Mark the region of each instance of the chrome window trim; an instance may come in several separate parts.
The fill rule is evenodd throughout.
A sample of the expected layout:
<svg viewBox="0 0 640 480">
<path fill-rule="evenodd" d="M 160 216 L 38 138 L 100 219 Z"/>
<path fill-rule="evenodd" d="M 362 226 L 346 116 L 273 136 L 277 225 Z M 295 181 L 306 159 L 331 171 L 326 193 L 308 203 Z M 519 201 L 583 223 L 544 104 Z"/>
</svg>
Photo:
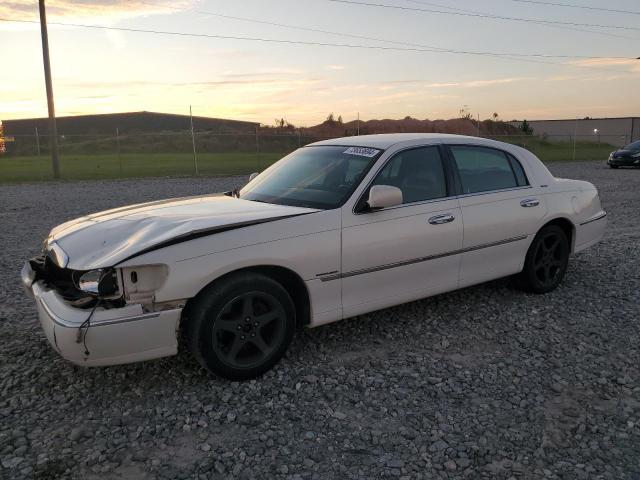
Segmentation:
<svg viewBox="0 0 640 480">
<path fill-rule="evenodd" d="M 529 235 L 521 235 L 497 241 L 473 246 L 433 255 L 380 265 L 352 271 L 344 273 L 328 274 L 324 276 L 319 275 L 322 282 L 330 281 L 385 270 L 415 264 L 446 257 L 470 252 L 482 249 L 506 244 L 526 239 Z"/>
<path fill-rule="evenodd" d="M 481 192 L 457 195 L 422 201 L 409 203 L 387 208 L 371 212 L 357 212 L 353 211 L 353 215 L 361 215 L 393 210 L 407 207 L 440 202 L 445 201 L 477 196 L 483 195 L 487 195 L 504 192 L 531 189 L 534 187 L 530 186 L 523 186 L 521 187 L 517 187 Z"/>
<path fill-rule="evenodd" d="M 530 185 L 524 186 L 513 187 L 502 189 L 470 193 L 458 195 L 456 198 L 464 198 L 482 195 L 494 194 L 497 193 L 521 190 L 530 189 L 534 188 Z"/>
<path fill-rule="evenodd" d="M 448 196 L 446 197 L 442 197 L 435 199 L 419 201 L 409 203 L 386 208 L 377 211 L 389 211 L 403 208 L 411 206 L 415 206 L 419 205 L 435 203 L 451 200 L 457 199 L 457 196 Z M 358 213 L 354 212 L 355 215 L 361 215 L 371 213 L 376 213 L 374 212 L 362 212 Z"/>
</svg>

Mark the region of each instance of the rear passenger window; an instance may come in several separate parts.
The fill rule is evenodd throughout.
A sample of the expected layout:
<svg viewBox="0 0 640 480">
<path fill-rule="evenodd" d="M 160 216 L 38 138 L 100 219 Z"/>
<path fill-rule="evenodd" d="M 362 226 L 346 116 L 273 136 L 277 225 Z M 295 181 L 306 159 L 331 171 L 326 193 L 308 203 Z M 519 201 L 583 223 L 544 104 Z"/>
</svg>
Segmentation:
<svg viewBox="0 0 640 480">
<path fill-rule="evenodd" d="M 389 185 L 398 187 L 402 191 L 404 204 L 446 197 L 447 191 L 445 173 L 438 147 L 429 146 L 403 151 L 395 155 L 383 168 L 374 180 L 373 185 Z"/>
<path fill-rule="evenodd" d="M 519 161 L 512 156 L 507 154 L 509 158 L 512 167 L 515 174 L 518 186 L 525 186 L 529 185 L 526 175 Z"/>
<path fill-rule="evenodd" d="M 513 159 L 513 163 L 517 164 L 517 169 L 512 166 L 512 160 L 502 151 L 484 147 L 468 146 L 450 146 L 451 150 L 460 175 L 463 193 L 473 193 L 511 188 L 527 184 L 524 172 L 518 162 Z"/>
</svg>

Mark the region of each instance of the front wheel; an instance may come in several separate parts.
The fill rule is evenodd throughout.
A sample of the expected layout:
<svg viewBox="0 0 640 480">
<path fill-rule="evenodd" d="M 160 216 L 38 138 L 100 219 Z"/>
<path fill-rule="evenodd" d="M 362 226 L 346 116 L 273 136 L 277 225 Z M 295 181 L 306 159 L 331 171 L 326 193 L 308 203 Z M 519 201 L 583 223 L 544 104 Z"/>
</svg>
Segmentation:
<svg viewBox="0 0 640 480">
<path fill-rule="evenodd" d="M 232 275 L 204 289 L 194 300 L 188 311 L 186 330 L 186 340 L 193 355 L 204 368 L 217 375 L 230 380 L 246 380 L 260 375 L 275 365 L 284 354 L 292 339 L 295 328 L 295 307 L 287 291 L 277 282 L 270 278 L 259 274 L 246 272 Z"/>
<path fill-rule="evenodd" d="M 613 169 L 617 169 L 620 167 L 617 165 L 610 165 L 610 168 Z"/>
<path fill-rule="evenodd" d="M 523 270 L 518 276 L 519 284 L 525 290 L 536 293 L 547 293 L 557 288 L 564 276 L 567 268 L 570 251 L 569 242 L 563 230 L 555 225 L 550 225 L 541 229 L 534 239 L 527 253 Z"/>
</svg>

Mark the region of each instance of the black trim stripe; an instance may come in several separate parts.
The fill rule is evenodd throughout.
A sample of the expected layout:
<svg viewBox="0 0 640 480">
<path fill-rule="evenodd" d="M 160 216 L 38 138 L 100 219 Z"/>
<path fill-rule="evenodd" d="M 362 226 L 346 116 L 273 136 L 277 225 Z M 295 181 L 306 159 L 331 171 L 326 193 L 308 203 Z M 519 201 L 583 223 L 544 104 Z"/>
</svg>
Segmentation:
<svg viewBox="0 0 640 480">
<path fill-rule="evenodd" d="M 465 248 L 434 255 L 417 258 L 368 268 L 330 275 L 323 276 L 320 281 L 324 282 L 329 281 L 385 270 L 433 260 L 446 257 L 492 247 L 523 240 L 527 238 L 527 235 L 520 235 L 522 236 L 513 237 L 506 239 Z"/>
<path fill-rule="evenodd" d="M 117 263 L 116 266 L 138 256 L 167 247 L 182 243 L 199 238 L 229 231 L 265 223 L 286 219 L 303 215 L 307 215 L 314 212 L 306 212 L 295 214 L 268 218 L 257 220 L 241 222 L 189 232 L 151 246 L 133 254 Z"/>
<path fill-rule="evenodd" d="M 601 214 L 597 215 L 597 216 L 587 220 L 587 221 L 580 223 L 580 227 L 581 226 L 594 222 L 603 218 L 607 216 L 607 214 L 608 213 L 604 212 Z"/>
</svg>

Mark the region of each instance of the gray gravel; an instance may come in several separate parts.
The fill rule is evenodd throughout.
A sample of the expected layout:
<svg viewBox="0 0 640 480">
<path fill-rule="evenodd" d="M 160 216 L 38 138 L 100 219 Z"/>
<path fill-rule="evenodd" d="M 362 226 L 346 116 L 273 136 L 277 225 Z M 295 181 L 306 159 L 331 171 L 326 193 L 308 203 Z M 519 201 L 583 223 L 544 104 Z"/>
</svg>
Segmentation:
<svg viewBox="0 0 640 480">
<path fill-rule="evenodd" d="M 64 361 L 48 346 L 37 322 L 35 308 L 21 290 L 17 276 L 23 260 L 38 252 L 41 240 L 53 225 L 83 214 L 128 203 L 228 189 L 242 179 L 156 179 L 0 186 L 0 339 L 0 478 L 280 478 L 297 479 L 369 478 L 640 479 L 640 249 L 640 170 L 610 170 L 601 163 L 552 164 L 555 175 L 589 180 L 597 185 L 609 215 L 610 229 L 603 243 L 573 258 L 564 284 L 556 291 L 545 296 L 525 295 L 498 281 L 299 333 L 284 361 L 258 381 L 232 383 L 208 377 L 185 352 L 176 357 L 127 366 L 83 370 Z"/>
</svg>

